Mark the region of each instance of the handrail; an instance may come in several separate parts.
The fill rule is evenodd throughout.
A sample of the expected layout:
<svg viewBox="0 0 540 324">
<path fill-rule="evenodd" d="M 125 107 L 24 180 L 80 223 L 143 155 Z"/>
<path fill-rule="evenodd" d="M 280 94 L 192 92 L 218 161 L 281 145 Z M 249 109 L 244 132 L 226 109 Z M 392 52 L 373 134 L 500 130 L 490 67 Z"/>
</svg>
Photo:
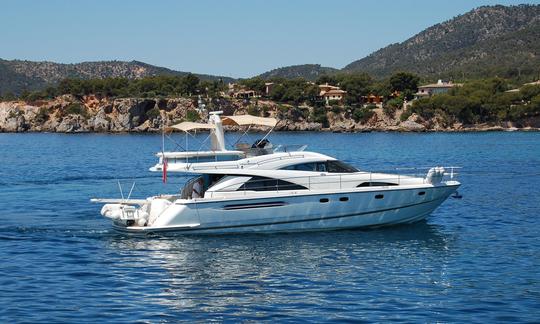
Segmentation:
<svg viewBox="0 0 540 324">
<path fill-rule="evenodd" d="M 261 161 L 255 162 L 251 162 L 247 161 L 240 164 L 237 163 L 233 164 L 220 165 L 198 166 L 192 165 L 191 168 L 193 170 L 204 170 L 215 169 L 213 170 L 222 169 L 238 169 L 244 166 L 260 165 L 272 162 L 279 161 L 287 159 L 300 158 L 304 158 L 304 154 L 298 155 L 293 155 L 289 154 L 289 155 L 277 157 Z M 222 161 L 225 162 L 230 162 L 228 161 Z M 171 162 L 174 163 L 176 162 Z"/>
<path fill-rule="evenodd" d="M 289 154 L 289 155 L 277 157 L 261 161 L 260 161 L 255 164 L 260 165 L 276 161 L 279 161 L 287 159 L 298 158 L 304 158 L 304 154 L 298 155 L 293 155 Z"/>
<path fill-rule="evenodd" d="M 212 166 L 195 166 L 193 165 L 189 168 L 194 171 L 201 170 L 208 170 L 215 169 L 213 170 L 224 169 L 239 169 L 240 167 L 240 165 L 236 164 L 234 165 L 226 165 L 220 166 L 216 165 Z"/>
<path fill-rule="evenodd" d="M 309 145 L 303 144 L 289 144 L 285 145 L 281 144 L 278 144 L 273 150 L 274 153 L 281 152 L 300 152 L 304 151 L 307 147 Z M 298 149 L 293 149 L 296 148 Z"/>
</svg>

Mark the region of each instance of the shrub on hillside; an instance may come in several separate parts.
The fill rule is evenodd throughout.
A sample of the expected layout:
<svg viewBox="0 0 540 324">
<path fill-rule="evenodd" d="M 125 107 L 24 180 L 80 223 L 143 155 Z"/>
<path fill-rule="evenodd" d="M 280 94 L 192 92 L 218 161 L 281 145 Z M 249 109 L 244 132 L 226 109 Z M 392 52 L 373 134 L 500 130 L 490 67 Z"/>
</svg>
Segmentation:
<svg viewBox="0 0 540 324">
<path fill-rule="evenodd" d="M 79 115 L 86 119 L 90 117 L 87 110 L 85 106 L 84 106 L 79 103 L 71 103 L 63 109 L 60 114 L 60 116 L 73 115 Z"/>
<path fill-rule="evenodd" d="M 41 107 L 35 117 L 35 121 L 41 124 L 45 122 L 49 119 L 49 112 L 47 108 L 43 107 Z"/>
<path fill-rule="evenodd" d="M 323 107 L 314 107 L 311 113 L 311 118 L 314 122 L 321 123 L 323 127 L 327 128 L 329 125 L 326 113 L 326 109 Z"/>
<path fill-rule="evenodd" d="M 251 115 L 255 116 L 259 116 L 259 108 L 257 106 L 253 105 L 249 105 L 247 109 L 248 114 Z"/>
<path fill-rule="evenodd" d="M 146 112 L 146 115 L 147 119 L 152 120 L 156 119 L 156 118 L 160 117 L 160 111 L 158 107 L 155 107 Z"/>
<path fill-rule="evenodd" d="M 412 112 L 408 109 L 404 111 L 403 111 L 401 115 L 400 116 L 400 121 L 402 121 L 402 122 L 407 120 L 412 114 Z"/>
<path fill-rule="evenodd" d="M 352 117 L 353 115 L 353 119 L 357 122 L 366 123 L 375 113 L 371 110 L 367 108 L 356 108 L 353 112 Z"/>
<path fill-rule="evenodd" d="M 186 113 L 186 120 L 189 121 L 194 122 L 198 120 L 199 120 L 200 117 L 198 112 L 194 110 L 188 110 Z"/>
</svg>

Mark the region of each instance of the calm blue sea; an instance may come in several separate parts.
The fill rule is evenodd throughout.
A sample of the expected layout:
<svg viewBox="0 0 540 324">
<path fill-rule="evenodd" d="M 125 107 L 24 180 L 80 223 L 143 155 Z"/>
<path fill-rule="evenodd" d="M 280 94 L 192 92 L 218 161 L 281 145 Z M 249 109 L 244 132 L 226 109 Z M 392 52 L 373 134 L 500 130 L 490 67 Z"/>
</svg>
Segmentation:
<svg viewBox="0 0 540 324">
<path fill-rule="evenodd" d="M 99 215 L 100 206 L 88 202 L 91 197 L 119 197 L 117 179 L 127 192 L 135 180 L 134 197 L 177 192 L 186 178 L 170 175 L 168 185 L 161 184 L 161 175 L 149 172 L 161 143 L 160 135 L 38 134 L 0 134 L 0 322 L 159 322 L 228 320 L 235 321 L 319 321 L 490 322 L 501 321 L 540 322 L 540 133 L 498 132 L 494 133 L 410 134 L 384 133 L 345 134 L 317 133 L 275 133 L 270 137 L 275 143 L 308 144 L 310 149 L 338 157 L 365 170 L 388 170 L 398 167 L 426 167 L 438 164 L 463 166 L 461 199 L 449 199 L 423 223 L 376 230 L 357 230 L 295 234 L 134 238 L 112 231 L 109 222 Z M 227 140 L 234 141 L 237 135 L 233 134 Z"/>
</svg>

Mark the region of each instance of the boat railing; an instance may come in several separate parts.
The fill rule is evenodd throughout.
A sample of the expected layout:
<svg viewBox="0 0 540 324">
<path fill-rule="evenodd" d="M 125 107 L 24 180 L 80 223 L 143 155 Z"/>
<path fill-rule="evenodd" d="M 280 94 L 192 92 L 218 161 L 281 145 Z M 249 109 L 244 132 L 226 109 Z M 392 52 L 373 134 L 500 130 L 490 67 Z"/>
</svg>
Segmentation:
<svg viewBox="0 0 540 324">
<path fill-rule="evenodd" d="M 293 144 L 285 145 L 279 144 L 273 149 L 273 153 L 288 152 L 300 152 L 304 151 L 307 147 L 307 145 L 303 144 Z"/>
<path fill-rule="evenodd" d="M 213 151 L 215 154 L 211 154 L 212 151 L 201 151 L 201 152 L 196 151 L 168 152 L 164 154 L 160 152 L 155 155 L 159 157 L 159 163 L 163 163 L 164 156 L 169 164 L 180 163 L 196 163 L 236 161 L 234 160 L 239 159 L 267 155 L 275 153 L 282 153 L 286 152 L 291 153 L 304 151 L 307 145 L 294 145 L 279 145 L 275 147 L 268 148 L 236 147 L 237 151 Z M 256 164 L 261 164 L 269 162 L 271 160 L 266 160 Z M 238 166 L 234 166 L 233 168 L 238 168 Z M 230 157 L 237 157 L 235 159 Z"/>
<path fill-rule="evenodd" d="M 212 170 L 231 169 L 238 169 L 247 166 L 258 165 L 262 165 L 267 163 L 279 161 L 287 159 L 303 158 L 305 154 L 290 154 L 271 158 L 260 161 L 255 162 L 251 162 L 247 161 L 240 164 L 235 163 L 235 164 L 208 165 L 201 165 L 201 166 L 194 164 L 190 165 L 190 169 L 194 171 Z"/>
<path fill-rule="evenodd" d="M 195 171 L 214 170 L 220 170 L 235 169 L 239 169 L 241 165 L 237 164 L 230 164 L 224 165 L 226 164 L 220 165 L 214 165 L 198 166 L 192 163 L 189 167 L 190 170 Z"/>
<path fill-rule="evenodd" d="M 300 152 L 304 151 L 307 147 L 307 145 L 298 144 L 294 144 L 284 145 L 280 144 L 276 146 L 264 147 L 253 147 L 248 144 L 240 143 L 236 145 L 235 149 L 244 152 L 246 157 L 252 157 L 271 154 L 275 153 Z"/>
<path fill-rule="evenodd" d="M 358 172 L 347 174 L 342 173 L 338 174 L 325 174 L 279 178 L 269 178 L 250 180 L 248 185 L 245 183 L 239 187 L 237 183 L 212 192 L 220 193 L 225 192 L 244 192 L 259 191 L 272 192 L 303 190 L 320 190 L 325 188 L 334 189 L 344 189 L 360 187 L 383 187 L 383 188 L 408 184 L 427 184 L 426 172 L 419 174 L 420 170 L 424 170 L 427 168 L 401 168 L 400 170 L 416 171 L 411 173 L 401 173 L 391 174 L 380 172 Z M 458 174 L 456 170 L 461 167 L 448 167 L 449 172 L 445 172 L 441 182 L 455 180 Z"/>
<path fill-rule="evenodd" d="M 303 158 L 304 158 L 304 154 L 298 154 L 292 155 L 292 154 L 290 155 L 286 155 L 272 158 L 257 162 L 256 164 L 259 165 L 265 164 L 267 163 L 279 161 L 288 159 Z"/>
<path fill-rule="evenodd" d="M 434 167 L 399 167 L 392 170 L 395 171 L 402 172 L 407 171 L 406 175 L 417 177 L 421 176 L 425 176 L 429 170 Z M 464 167 L 452 166 L 445 166 L 441 168 L 445 169 L 444 178 L 448 180 L 453 180 L 459 175 L 459 171 Z"/>
</svg>

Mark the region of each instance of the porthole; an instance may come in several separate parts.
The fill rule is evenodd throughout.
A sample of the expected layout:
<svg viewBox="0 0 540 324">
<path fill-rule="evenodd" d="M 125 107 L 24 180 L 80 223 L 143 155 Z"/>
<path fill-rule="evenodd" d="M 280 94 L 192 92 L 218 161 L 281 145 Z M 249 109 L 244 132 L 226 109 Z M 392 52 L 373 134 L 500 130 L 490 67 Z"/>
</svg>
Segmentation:
<svg viewBox="0 0 540 324">
<path fill-rule="evenodd" d="M 376 195 L 375 194 L 375 199 L 383 199 L 384 197 L 384 195 L 380 194 Z"/>
<path fill-rule="evenodd" d="M 426 192 L 424 191 L 422 191 L 417 194 L 420 196 L 425 195 Z"/>
<path fill-rule="evenodd" d="M 341 197 L 340 196 L 339 201 L 345 202 L 349 200 L 349 198 L 347 197 Z"/>
<path fill-rule="evenodd" d="M 329 199 L 327 198 L 321 198 L 320 201 L 321 203 L 325 203 L 329 202 Z"/>
</svg>

